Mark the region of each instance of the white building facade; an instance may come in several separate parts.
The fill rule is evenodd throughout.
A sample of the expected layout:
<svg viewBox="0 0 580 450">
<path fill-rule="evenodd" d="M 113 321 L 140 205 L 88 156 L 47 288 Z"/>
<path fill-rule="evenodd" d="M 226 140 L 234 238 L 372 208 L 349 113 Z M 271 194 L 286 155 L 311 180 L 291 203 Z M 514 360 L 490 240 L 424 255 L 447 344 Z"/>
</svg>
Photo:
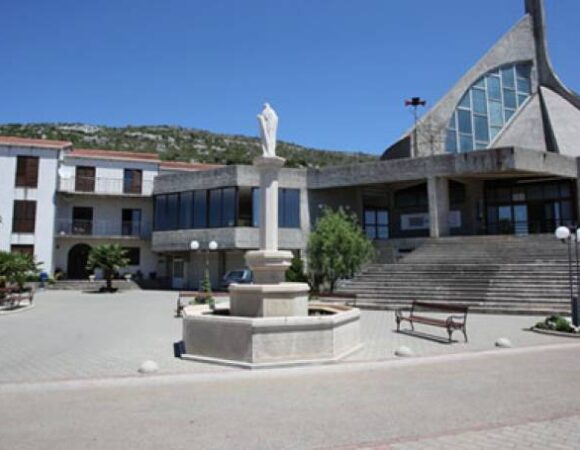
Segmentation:
<svg viewBox="0 0 580 450">
<path fill-rule="evenodd" d="M 209 166 L 184 163 L 161 162 L 156 154 L 84 149 L 74 149 L 70 142 L 0 136 L 0 166 L 3 175 L 0 179 L 0 190 L 2 197 L 0 203 L 0 250 L 32 254 L 47 274 L 60 273 L 68 279 L 87 279 L 86 261 L 92 247 L 102 243 L 119 244 L 127 250 L 130 264 L 123 272 L 144 279 L 155 279 L 159 268 L 159 256 L 151 251 L 151 237 L 153 214 L 152 192 L 155 177 L 161 173 L 203 170 Z"/>
</svg>

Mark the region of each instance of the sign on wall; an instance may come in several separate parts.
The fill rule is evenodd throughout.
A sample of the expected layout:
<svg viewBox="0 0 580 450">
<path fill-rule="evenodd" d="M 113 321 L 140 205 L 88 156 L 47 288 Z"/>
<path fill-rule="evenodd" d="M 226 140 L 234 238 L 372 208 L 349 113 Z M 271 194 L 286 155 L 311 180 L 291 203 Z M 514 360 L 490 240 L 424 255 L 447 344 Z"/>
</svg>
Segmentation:
<svg viewBox="0 0 580 450">
<path fill-rule="evenodd" d="M 401 230 L 405 231 L 429 229 L 429 213 L 414 213 L 412 214 L 405 214 L 401 215 Z M 448 224 L 450 228 L 461 228 L 461 211 L 457 210 L 448 212 Z"/>
</svg>

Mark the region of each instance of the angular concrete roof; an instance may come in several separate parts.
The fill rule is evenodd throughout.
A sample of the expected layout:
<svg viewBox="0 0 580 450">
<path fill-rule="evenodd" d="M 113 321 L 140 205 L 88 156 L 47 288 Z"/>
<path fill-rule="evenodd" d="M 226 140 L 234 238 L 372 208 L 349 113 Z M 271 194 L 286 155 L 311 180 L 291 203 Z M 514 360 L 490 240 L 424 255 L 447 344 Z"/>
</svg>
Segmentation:
<svg viewBox="0 0 580 450">
<path fill-rule="evenodd" d="M 511 120 L 498 135 L 495 140 L 491 143 L 491 147 L 496 147 L 519 146 L 526 148 L 542 151 L 554 151 L 547 148 L 542 115 L 542 110 L 539 93 L 535 93 L 517 112 Z"/>
<path fill-rule="evenodd" d="M 576 156 L 580 156 L 580 150 L 576 144 L 580 139 L 580 96 L 564 86 L 553 70 L 547 49 L 543 0 L 525 0 L 525 16 L 500 39 L 420 120 L 417 127 L 417 151 L 415 156 L 413 139 L 415 135 L 413 127 L 383 153 L 382 159 L 395 159 L 414 156 L 418 157 L 445 153 L 445 133 L 450 119 L 462 97 L 476 81 L 490 71 L 504 65 L 530 61 L 533 65 L 531 77 L 532 87 L 532 96 L 508 123 L 490 144 L 490 148 L 509 146 L 521 147 Z"/>
</svg>

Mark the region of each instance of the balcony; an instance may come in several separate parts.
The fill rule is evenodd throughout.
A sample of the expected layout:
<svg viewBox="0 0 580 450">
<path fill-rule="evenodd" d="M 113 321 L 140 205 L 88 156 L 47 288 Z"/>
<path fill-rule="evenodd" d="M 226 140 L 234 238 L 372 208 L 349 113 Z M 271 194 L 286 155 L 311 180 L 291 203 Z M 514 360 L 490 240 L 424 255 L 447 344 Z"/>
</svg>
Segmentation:
<svg viewBox="0 0 580 450">
<path fill-rule="evenodd" d="M 79 236 L 117 238 L 124 239 L 149 239 L 151 236 L 151 224 L 147 222 L 136 222 L 132 221 L 119 223 L 119 222 L 103 220 L 102 221 L 73 219 L 74 220 L 65 219 L 57 220 L 56 234 L 61 237 Z"/>
<path fill-rule="evenodd" d="M 140 196 L 151 196 L 153 191 L 153 181 L 149 180 L 143 180 L 137 183 L 121 178 L 87 177 L 80 177 L 74 176 L 67 178 L 59 177 L 59 192 L 105 195 Z"/>
</svg>

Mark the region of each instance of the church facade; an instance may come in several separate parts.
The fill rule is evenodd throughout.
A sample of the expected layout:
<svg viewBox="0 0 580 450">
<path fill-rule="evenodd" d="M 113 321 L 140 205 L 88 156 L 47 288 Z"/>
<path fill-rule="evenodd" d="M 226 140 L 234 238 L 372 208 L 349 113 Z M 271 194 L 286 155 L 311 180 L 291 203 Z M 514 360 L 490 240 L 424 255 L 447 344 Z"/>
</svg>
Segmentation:
<svg viewBox="0 0 580 450">
<path fill-rule="evenodd" d="M 553 70 L 547 50 L 543 2 L 539 0 L 525 0 L 525 15 L 471 68 L 416 125 L 385 150 L 379 162 L 312 169 L 282 169 L 280 181 L 280 247 L 300 253 L 305 249 L 309 232 L 324 206 L 348 208 L 356 214 L 367 235 L 374 240 L 383 260 L 389 261 L 421 244 L 425 239 L 457 235 L 533 234 L 552 233 L 557 226 L 577 224 L 579 211 L 578 192 L 580 145 L 580 97 L 562 84 Z M 243 252 L 257 247 L 256 170 L 247 166 L 233 166 L 199 173 L 157 178 L 155 184 L 156 219 L 152 249 L 167 256 L 169 278 L 176 258 L 194 271 L 206 256 L 217 274 L 244 265 Z M 204 256 L 203 250 L 211 239 L 219 243 L 219 251 Z M 201 252 L 190 252 L 188 243 L 193 240 L 200 242 Z M 197 279 L 199 274 L 190 273 L 190 279 Z"/>
</svg>

